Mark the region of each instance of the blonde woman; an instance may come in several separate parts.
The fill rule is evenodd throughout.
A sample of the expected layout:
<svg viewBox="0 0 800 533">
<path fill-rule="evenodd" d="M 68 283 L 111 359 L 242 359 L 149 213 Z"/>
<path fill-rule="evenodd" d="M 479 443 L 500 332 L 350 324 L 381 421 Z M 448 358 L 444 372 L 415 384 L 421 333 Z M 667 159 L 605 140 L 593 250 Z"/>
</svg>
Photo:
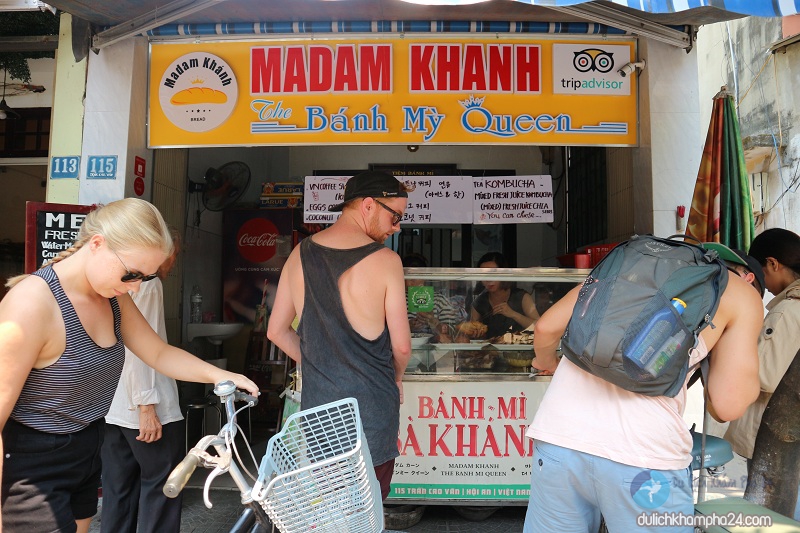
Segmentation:
<svg viewBox="0 0 800 533">
<path fill-rule="evenodd" d="M 7 532 L 24 531 L 86 532 L 96 511 L 100 472 L 100 453 L 104 432 L 104 420 L 117 387 L 125 356 L 123 343 L 156 370 L 175 379 L 208 383 L 232 380 L 237 386 L 257 395 L 257 386 L 244 376 L 224 371 L 164 342 L 146 322 L 127 292 L 138 292 L 141 282 L 155 277 L 159 267 L 170 254 L 173 246 L 169 231 L 156 207 L 142 200 L 129 198 L 105 205 L 87 214 L 74 245 L 37 272 L 9 280 L 10 291 L 0 303 L 0 409 L 2 481 L 2 526 Z"/>
</svg>

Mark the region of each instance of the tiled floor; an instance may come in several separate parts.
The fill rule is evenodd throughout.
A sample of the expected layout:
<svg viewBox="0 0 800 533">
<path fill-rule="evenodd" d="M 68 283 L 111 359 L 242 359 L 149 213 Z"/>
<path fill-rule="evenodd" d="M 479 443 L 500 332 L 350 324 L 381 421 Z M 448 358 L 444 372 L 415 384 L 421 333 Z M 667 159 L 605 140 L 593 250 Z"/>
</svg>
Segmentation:
<svg viewBox="0 0 800 533">
<path fill-rule="evenodd" d="M 233 490 L 229 487 L 213 489 L 209 495 L 214 508 L 206 509 L 202 499 L 202 482 L 194 476 L 190 484 L 193 488 L 185 488 L 181 533 L 226 533 L 235 522 L 243 509 L 238 491 Z M 517 533 L 522 531 L 526 507 L 503 507 L 483 521 L 472 521 L 460 516 L 451 506 L 427 506 L 420 522 L 403 530 L 410 533 Z M 708 487 L 708 498 L 727 496 L 741 496 L 741 467 L 735 459 L 728 467 L 728 476 L 721 476 L 710 481 Z M 90 533 L 100 532 L 99 520 L 95 519 L 90 528 Z M 222 477 L 215 486 L 222 487 L 225 483 Z"/>
<path fill-rule="evenodd" d="M 198 469 L 185 488 L 181 533 L 226 533 L 236 521 L 243 508 L 240 502 L 240 495 L 227 474 L 215 479 L 210 495 L 213 508 L 207 510 L 202 499 L 202 488 L 209 470 Z M 504 507 L 499 509 L 487 519 L 480 521 L 472 521 L 460 516 L 451 506 L 427 506 L 420 522 L 416 525 L 403 529 L 409 533 L 521 533 L 525 515 L 525 507 Z M 746 479 L 746 467 L 743 459 L 735 455 L 734 460 L 726 464 L 726 473 L 708 481 L 707 498 L 742 495 Z M 99 524 L 100 512 L 90 527 L 90 533 L 99 533 L 100 529 Z M 254 449 L 257 458 L 263 455 L 265 446 Z M 695 481 L 699 475 L 695 472 Z"/>
<path fill-rule="evenodd" d="M 451 506 L 428 506 L 418 524 L 403 530 L 409 533 L 516 533 L 521 532 L 525 513 L 525 507 L 513 507 L 501 508 L 487 519 L 479 522 L 467 520 L 459 515 Z M 207 509 L 202 501 L 202 489 L 184 489 L 184 504 L 180 533 L 226 533 L 236 521 L 243 508 L 238 491 L 216 489 L 211 492 L 212 509 Z M 90 533 L 100 533 L 99 514 L 90 526 Z"/>
</svg>

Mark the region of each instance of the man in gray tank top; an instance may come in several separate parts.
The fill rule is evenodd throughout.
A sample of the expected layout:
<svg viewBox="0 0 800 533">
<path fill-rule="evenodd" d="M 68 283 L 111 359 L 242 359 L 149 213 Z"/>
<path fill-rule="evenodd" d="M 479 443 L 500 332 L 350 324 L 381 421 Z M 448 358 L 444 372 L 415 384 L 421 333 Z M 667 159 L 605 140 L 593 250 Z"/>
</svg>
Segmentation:
<svg viewBox="0 0 800 533">
<path fill-rule="evenodd" d="M 283 268 L 266 336 L 301 366 L 303 379 L 302 408 L 307 409 L 348 397 L 357 398 L 364 430 L 384 499 L 388 496 L 395 459 L 398 455 L 399 406 L 402 401 L 402 378 L 410 356 L 411 348 L 402 264 L 398 255 L 383 245 L 385 240 L 400 229 L 399 225 L 406 207 L 409 188 L 394 177 L 383 172 L 367 171 L 350 178 L 346 184 L 343 202 L 330 210 L 343 212 L 332 226 L 306 239 L 292 252 Z M 291 326 L 296 316 L 300 319 L 297 332 Z"/>
</svg>

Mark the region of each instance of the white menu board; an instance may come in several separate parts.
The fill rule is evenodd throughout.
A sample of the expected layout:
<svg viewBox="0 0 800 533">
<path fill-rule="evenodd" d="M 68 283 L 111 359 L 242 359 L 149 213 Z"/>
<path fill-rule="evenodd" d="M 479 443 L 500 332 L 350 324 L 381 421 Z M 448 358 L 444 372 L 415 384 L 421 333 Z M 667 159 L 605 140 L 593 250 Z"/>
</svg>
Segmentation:
<svg viewBox="0 0 800 533">
<path fill-rule="evenodd" d="M 402 181 L 416 188 L 409 193 L 408 203 L 402 223 L 409 224 L 424 224 L 471 223 L 473 218 L 472 208 L 473 185 L 471 176 L 428 176 L 424 177 L 399 177 Z M 329 210 L 343 201 L 345 185 L 350 176 L 307 176 L 305 180 L 304 193 L 304 222 L 323 223 L 333 223 L 340 214 Z"/>
<path fill-rule="evenodd" d="M 406 177 L 400 178 L 406 183 L 415 187 L 413 191 L 409 192 L 408 206 L 402 223 L 431 224 L 454 224 L 471 223 L 473 218 L 471 206 L 471 199 L 473 195 L 473 185 L 471 176 L 427 176 L 425 177 Z"/>
<path fill-rule="evenodd" d="M 552 181 L 550 176 L 473 177 L 469 176 L 414 176 L 398 178 L 416 188 L 409 193 L 407 208 L 402 223 L 407 224 L 462 224 L 469 223 L 482 224 L 541 223 L 553 221 L 553 206 Z M 330 212 L 331 208 L 343 201 L 345 185 L 350 176 L 306 176 L 303 201 L 304 207 L 304 223 L 334 223 L 339 216 L 339 212 Z"/>
<path fill-rule="evenodd" d="M 525 176 L 487 177 L 474 178 L 474 200 L 473 204 L 474 224 L 541 223 L 554 222 L 553 207 L 552 178 L 547 175 Z"/>
<path fill-rule="evenodd" d="M 303 200 L 304 214 L 303 221 L 307 223 L 332 223 L 336 221 L 341 213 L 329 210 L 343 201 L 345 185 L 350 176 L 307 176 L 305 179 Z"/>
</svg>

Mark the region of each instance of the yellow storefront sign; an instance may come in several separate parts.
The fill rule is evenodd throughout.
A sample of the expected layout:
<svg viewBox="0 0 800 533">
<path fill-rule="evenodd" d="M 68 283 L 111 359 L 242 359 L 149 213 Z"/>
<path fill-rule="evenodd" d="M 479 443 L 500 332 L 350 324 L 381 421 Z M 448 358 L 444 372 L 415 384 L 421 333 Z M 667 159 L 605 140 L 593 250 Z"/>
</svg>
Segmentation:
<svg viewBox="0 0 800 533">
<path fill-rule="evenodd" d="M 573 40 L 514 38 L 455 38 L 438 35 L 414 38 L 333 38 L 194 43 L 155 43 L 151 44 L 149 107 L 149 143 L 150 147 L 347 144 L 503 144 L 632 146 L 637 142 L 637 76 L 622 76 L 616 71 L 635 58 L 635 40 Z"/>
</svg>

